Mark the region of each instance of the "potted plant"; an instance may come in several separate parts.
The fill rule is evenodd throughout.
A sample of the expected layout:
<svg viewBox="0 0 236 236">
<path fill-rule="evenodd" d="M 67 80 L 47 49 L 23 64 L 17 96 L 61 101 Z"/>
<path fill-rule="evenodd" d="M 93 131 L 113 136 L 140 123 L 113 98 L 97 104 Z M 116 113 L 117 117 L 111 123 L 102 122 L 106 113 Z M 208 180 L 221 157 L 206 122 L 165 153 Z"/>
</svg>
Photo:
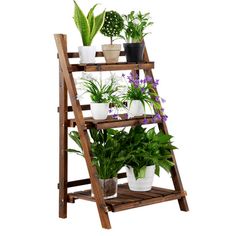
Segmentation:
<svg viewBox="0 0 236 236">
<path fill-rule="evenodd" d="M 91 63 L 95 63 L 96 48 L 95 46 L 91 46 L 93 40 L 95 36 L 101 28 L 104 22 L 105 14 L 105 10 L 100 14 L 96 16 L 94 16 L 94 11 L 96 7 L 99 4 L 95 4 L 90 10 L 87 16 L 85 16 L 85 15 L 76 2 L 74 0 L 74 21 L 81 35 L 83 43 L 83 46 L 79 46 L 80 63 L 83 64 Z"/>
<path fill-rule="evenodd" d="M 140 126 L 135 127 L 130 129 L 129 133 L 125 137 L 125 142 L 126 144 L 124 148 L 126 159 L 125 163 L 127 167 L 127 173 L 128 183 L 130 190 L 135 191 L 148 191 L 151 189 L 154 176 L 154 172 L 158 177 L 160 174 L 160 168 L 162 168 L 168 172 L 169 172 L 174 164 L 170 159 L 171 157 L 171 150 L 175 149 L 171 142 L 172 135 L 167 135 L 162 132 L 156 133 L 154 127 L 146 132 L 146 129 Z"/>
<path fill-rule="evenodd" d="M 133 117 L 134 116 L 141 116 L 146 113 L 145 110 L 145 104 L 147 104 L 151 110 L 155 109 L 154 110 L 156 113 L 154 118 L 161 119 L 165 116 L 161 110 L 160 100 L 165 101 L 164 99 L 159 97 L 155 89 L 159 82 L 158 80 L 153 81 L 153 80 L 150 76 L 146 76 L 144 79 L 140 79 L 138 75 L 131 73 L 127 76 L 128 82 L 128 86 L 127 93 L 123 96 L 123 100 L 128 102 L 128 104 L 129 116 Z"/>
<path fill-rule="evenodd" d="M 118 61 L 121 49 L 121 45 L 119 44 L 113 44 L 113 37 L 119 36 L 124 26 L 124 21 L 123 19 L 118 12 L 114 11 L 107 11 L 105 15 L 105 20 L 102 28 L 101 29 L 101 33 L 106 36 L 109 37 L 110 37 L 110 44 L 106 44 L 102 45 L 102 48 L 106 62 L 109 63 L 117 63 Z"/>
<path fill-rule="evenodd" d="M 125 44 L 124 42 L 124 47 L 126 54 L 127 62 L 142 62 L 143 60 L 144 46 L 143 40 L 144 38 L 148 33 L 145 32 L 145 29 L 154 23 L 150 21 L 150 13 L 148 13 L 142 14 L 139 10 L 138 14 L 131 10 L 131 13 L 127 15 L 123 15 L 124 20 L 125 24 L 124 29 L 124 35 L 119 36 L 122 38 L 127 42 Z"/>
<path fill-rule="evenodd" d="M 92 103 L 90 104 L 92 116 L 95 120 L 103 120 L 107 118 L 109 110 L 109 104 L 111 103 L 115 106 L 119 107 L 123 107 L 124 106 L 122 102 L 119 98 L 119 93 L 121 86 L 117 85 L 116 78 L 116 77 L 112 75 L 112 76 L 108 78 L 105 82 L 101 79 L 97 79 L 93 77 L 88 78 L 88 77 L 83 76 L 81 79 L 83 88 L 80 89 L 84 90 L 83 89 L 90 94 L 90 97 L 92 101 Z"/>
<path fill-rule="evenodd" d="M 120 169 L 124 166 L 124 161 L 125 159 L 120 153 L 123 147 L 119 141 L 123 138 L 121 133 L 119 131 L 107 130 L 101 130 L 91 129 L 90 132 L 91 146 L 91 150 L 93 155 L 92 164 L 96 167 L 98 179 L 103 191 L 104 200 L 105 199 L 113 198 L 117 196 L 117 174 Z M 77 131 L 71 131 L 69 135 L 76 143 L 80 149 L 78 150 L 72 149 L 68 149 L 69 152 L 74 152 L 82 156 L 83 156 L 83 153 L 79 135 Z"/>
</svg>

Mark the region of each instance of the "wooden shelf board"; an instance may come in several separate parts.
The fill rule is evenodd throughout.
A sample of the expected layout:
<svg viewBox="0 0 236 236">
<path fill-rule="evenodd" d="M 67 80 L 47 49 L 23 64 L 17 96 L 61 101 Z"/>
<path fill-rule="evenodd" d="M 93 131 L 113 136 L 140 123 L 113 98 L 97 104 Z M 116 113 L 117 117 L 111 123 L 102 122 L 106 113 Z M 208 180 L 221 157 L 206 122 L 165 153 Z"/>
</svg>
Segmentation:
<svg viewBox="0 0 236 236">
<path fill-rule="evenodd" d="M 154 62 L 149 62 L 137 63 L 139 64 L 133 63 L 121 62 L 119 63 L 115 63 L 109 64 L 105 63 L 87 64 L 71 64 L 69 68 L 69 72 L 83 71 L 88 72 L 105 71 L 109 71 L 128 70 L 137 70 L 141 69 L 145 70 L 149 70 L 154 68 Z"/>
<path fill-rule="evenodd" d="M 143 206 L 162 202 L 179 199 L 187 195 L 186 192 L 182 192 L 163 188 L 155 187 L 153 186 L 151 190 L 146 192 L 140 192 L 130 191 L 127 183 L 125 184 L 118 185 L 118 195 L 116 198 L 110 199 L 105 200 L 106 206 L 107 206 L 109 211 L 116 212 L 124 210 L 129 209 L 135 208 Z M 86 190 L 84 191 L 76 192 L 68 194 L 68 200 L 69 202 L 73 202 L 78 199 L 81 199 L 89 201 L 95 202 L 95 200 L 91 195 L 91 190 Z"/>
<path fill-rule="evenodd" d="M 86 129 L 87 127 L 88 129 L 94 127 L 97 129 L 102 129 L 115 128 L 122 127 L 133 126 L 143 124 L 144 118 L 144 116 L 135 117 L 128 119 L 126 118 L 126 114 L 121 114 L 118 116 L 120 116 L 122 120 L 115 119 L 111 116 L 107 116 L 109 117 L 105 120 L 95 120 L 91 117 L 89 117 L 85 118 Z M 146 119 L 147 119 L 145 124 L 152 124 L 161 123 L 161 121 L 155 120 L 157 121 L 153 121 L 153 115 L 146 115 Z M 68 119 L 68 127 L 75 127 L 76 125 L 75 119 Z"/>
</svg>

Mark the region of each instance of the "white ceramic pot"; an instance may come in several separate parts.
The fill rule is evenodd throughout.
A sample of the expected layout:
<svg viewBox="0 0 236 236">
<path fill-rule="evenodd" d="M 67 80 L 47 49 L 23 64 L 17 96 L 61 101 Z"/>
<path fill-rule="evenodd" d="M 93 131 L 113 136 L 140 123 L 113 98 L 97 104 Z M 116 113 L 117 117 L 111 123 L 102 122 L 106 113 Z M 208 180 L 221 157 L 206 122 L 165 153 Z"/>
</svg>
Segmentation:
<svg viewBox="0 0 236 236">
<path fill-rule="evenodd" d="M 78 48 L 79 52 L 80 60 L 80 64 L 90 64 L 88 63 L 92 64 L 95 63 L 96 47 L 94 46 L 81 46 Z"/>
<path fill-rule="evenodd" d="M 140 100 L 133 100 L 132 102 L 130 101 L 128 102 L 129 106 L 129 112 L 131 116 L 142 116 L 144 113 L 144 109 L 143 105 Z"/>
<path fill-rule="evenodd" d="M 140 178 L 136 180 L 132 167 L 126 167 L 126 171 L 127 175 L 129 189 L 133 191 L 147 191 L 151 190 L 154 177 L 155 171 L 155 165 L 150 165 L 152 166 L 147 166 L 146 169 L 145 177 L 140 179 Z"/>
<path fill-rule="evenodd" d="M 103 120 L 107 118 L 109 110 L 109 103 L 91 103 L 90 106 L 93 119 L 98 120 Z"/>
<path fill-rule="evenodd" d="M 119 44 L 104 44 L 106 45 L 102 45 L 102 48 L 105 59 L 107 63 L 116 63 L 118 62 L 121 49 L 121 45 Z"/>
</svg>

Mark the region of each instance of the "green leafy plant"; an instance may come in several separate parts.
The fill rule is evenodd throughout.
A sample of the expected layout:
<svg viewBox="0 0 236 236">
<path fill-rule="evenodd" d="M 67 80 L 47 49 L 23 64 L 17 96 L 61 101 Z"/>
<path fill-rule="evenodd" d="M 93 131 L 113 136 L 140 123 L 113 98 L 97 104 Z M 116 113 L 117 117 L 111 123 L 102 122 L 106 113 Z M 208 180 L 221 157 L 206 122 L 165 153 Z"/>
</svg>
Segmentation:
<svg viewBox="0 0 236 236">
<path fill-rule="evenodd" d="M 90 46 L 94 37 L 96 35 L 103 25 L 105 17 L 105 10 L 100 14 L 96 16 L 94 16 L 94 11 L 96 7 L 99 4 L 96 4 L 92 7 L 88 13 L 88 15 L 86 16 L 76 2 L 74 0 L 74 21 L 79 31 L 80 31 L 84 47 L 85 46 Z"/>
<path fill-rule="evenodd" d="M 124 39 L 127 43 L 133 42 L 134 43 L 138 43 L 142 42 L 144 37 L 151 32 L 145 32 L 145 29 L 154 23 L 150 21 L 150 13 L 147 13 L 143 14 L 139 11 L 138 13 L 135 13 L 135 11 L 131 11 L 128 15 L 123 15 L 125 25 L 124 28 L 124 35 L 120 35 L 120 37 Z"/>
<path fill-rule="evenodd" d="M 123 133 L 118 131 L 112 130 L 102 130 L 90 129 L 91 144 L 91 148 L 93 156 L 92 162 L 95 166 L 97 171 L 98 177 L 101 179 L 109 179 L 117 176 L 118 171 L 124 166 L 125 157 L 123 151 Z M 78 146 L 79 150 L 72 149 L 68 149 L 68 152 L 74 152 L 83 157 L 83 153 L 78 132 L 73 130 L 69 135 L 72 139 Z"/>
<path fill-rule="evenodd" d="M 146 167 L 151 165 L 155 165 L 155 174 L 159 176 L 160 174 L 160 168 L 162 168 L 168 172 L 169 172 L 174 164 L 171 160 L 171 150 L 176 149 L 176 147 L 172 145 L 171 141 L 172 135 L 167 135 L 162 132 L 156 133 L 155 128 L 149 129 L 151 130 L 146 131 L 146 129 L 140 126 L 135 127 L 130 129 L 129 133 L 122 135 L 125 139 L 124 141 L 126 144 L 124 148 L 126 159 L 125 164 L 133 168 L 136 179 L 145 177 Z"/>
<path fill-rule="evenodd" d="M 105 20 L 102 28 L 101 29 L 101 33 L 106 36 L 109 37 L 110 37 L 110 43 L 113 44 L 113 37 L 119 36 L 120 34 L 120 33 L 124 27 L 124 21 L 120 14 L 118 12 L 114 11 L 107 11 L 105 15 Z"/>
<path fill-rule="evenodd" d="M 85 89 L 90 95 L 90 97 L 93 102 L 100 103 L 112 103 L 117 106 L 120 107 L 124 107 L 124 106 L 122 102 L 120 98 L 119 100 L 119 92 L 122 87 L 122 86 L 117 85 L 116 77 L 112 76 L 111 76 L 109 80 L 105 84 L 102 80 L 98 80 L 94 78 L 90 78 L 90 79 L 81 77 L 82 82 L 83 80 L 83 85 Z"/>
</svg>

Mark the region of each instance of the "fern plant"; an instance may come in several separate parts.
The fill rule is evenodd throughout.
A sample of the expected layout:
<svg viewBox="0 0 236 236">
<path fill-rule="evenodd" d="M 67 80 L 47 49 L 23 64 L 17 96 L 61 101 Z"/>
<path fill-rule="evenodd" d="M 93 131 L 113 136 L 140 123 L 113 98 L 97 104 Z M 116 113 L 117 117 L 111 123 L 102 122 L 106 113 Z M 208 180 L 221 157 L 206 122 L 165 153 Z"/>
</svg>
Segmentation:
<svg viewBox="0 0 236 236">
<path fill-rule="evenodd" d="M 76 2 L 74 0 L 74 16 L 73 18 L 75 23 L 77 27 L 80 32 L 84 46 L 90 46 L 95 36 L 102 27 L 104 23 L 105 15 L 105 10 L 100 14 L 96 16 L 94 16 L 94 11 L 96 7 L 99 4 L 95 4 L 90 10 L 86 16 Z"/>
</svg>

